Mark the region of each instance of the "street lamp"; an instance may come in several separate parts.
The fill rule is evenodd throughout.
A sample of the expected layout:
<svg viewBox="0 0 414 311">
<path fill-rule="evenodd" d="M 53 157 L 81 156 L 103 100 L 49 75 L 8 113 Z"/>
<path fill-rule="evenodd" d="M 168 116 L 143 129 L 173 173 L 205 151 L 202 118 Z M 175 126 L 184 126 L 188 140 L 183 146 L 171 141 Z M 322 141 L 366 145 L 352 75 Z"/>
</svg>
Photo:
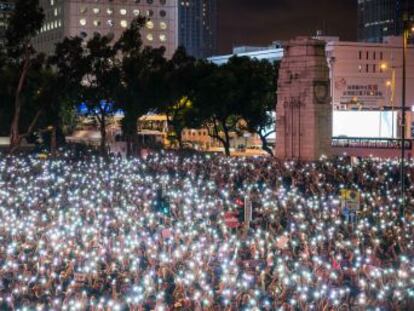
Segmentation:
<svg viewBox="0 0 414 311">
<path fill-rule="evenodd" d="M 396 75 L 396 69 L 397 67 L 393 65 L 389 67 L 388 63 L 381 63 L 380 66 L 382 72 L 384 72 L 388 70 L 388 68 L 391 68 L 391 80 L 386 80 L 385 84 L 387 88 L 387 93 L 386 98 L 389 99 L 389 104 L 391 104 L 392 120 L 392 137 L 390 138 L 395 138 L 394 135 L 394 103 L 395 95 Z M 390 89 L 390 94 L 388 93 L 388 89 Z"/>
<path fill-rule="evenodd" d="M 401 195 L 400 216 L 403 217 L 405 209 L 405 154 L 406 120 L 406 77 L 407 73 L 406 68 L 407 53 L 408 45 L 408 40 L 410 32 L 414 32 L 414 25 L 410 25 L 410 22 L 406 13 L 403 18 L 403 51 L 402 86 L 402 111 L 401 134 L 402 134 L 401 141 L 401 165 L 400 169 Z"/>
</svg>

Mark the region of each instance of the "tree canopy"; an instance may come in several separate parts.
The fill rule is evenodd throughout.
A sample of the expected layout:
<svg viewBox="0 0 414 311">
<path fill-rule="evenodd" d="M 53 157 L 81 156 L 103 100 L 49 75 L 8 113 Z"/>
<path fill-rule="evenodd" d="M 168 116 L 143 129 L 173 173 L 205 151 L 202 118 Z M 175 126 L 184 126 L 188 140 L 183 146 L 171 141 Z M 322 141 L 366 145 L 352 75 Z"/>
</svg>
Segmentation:
<svg viewBox="0 0 414 311">
<path fill-rule="evenodd" d="M 170 59 L 165 58 L 165 47 L 155 48 L 144 46 L 141 36 L 141 31 L 147 19 L 140 17 L 132 21 L 119 39 L 115 40 L 112 36 L 96 33 L 88 39 L 81 36 L 65 38 L 56 45 L 55 53 L 50 57 L 37 53 L 30 42 L 43 25 L 44 15 L 37 0 L 17 0 L 15 9 L 10 18 L 4 45 L 0 47 L 0 95 L 4 104 L 0 106 L 0 135 L 10 134 L 12 152 L 17 148 L 24 137 L 29 137 L 33 132 L 52 128 L 55 134 L 57 129 L 64 127 L 65 120 L 73 120 L 73 110 L 82 103 L 86 108 L 87 114 L 96 120 L 101 134 L 100 150 L 106 152 L 106 130 L 111 118 L 117 112 L 121 110 L 124 116 L 121 122 L 123 135 L 126 139 L 129 154 L 133 139 L 136 135 L 138 119 L 149 112 L 166 114 L 171 132 L 169 136 L 182 148 L 182 133 L 185 128 L 206 128 L 211 137 L 223 145 L 226 155 L 230 154 L 231 140 L 246 131 L 257 134 L 262 141 L 263 149 L 271 153 L 266 137 L 274 130 L 268 130 L 274 123 L 272 115 L 276 99 L 277 66 L 266 61 L 234 56 L 225 64 L 220 66 L 189 56 L 183 47 L 179 47 Z"/>
</svg>

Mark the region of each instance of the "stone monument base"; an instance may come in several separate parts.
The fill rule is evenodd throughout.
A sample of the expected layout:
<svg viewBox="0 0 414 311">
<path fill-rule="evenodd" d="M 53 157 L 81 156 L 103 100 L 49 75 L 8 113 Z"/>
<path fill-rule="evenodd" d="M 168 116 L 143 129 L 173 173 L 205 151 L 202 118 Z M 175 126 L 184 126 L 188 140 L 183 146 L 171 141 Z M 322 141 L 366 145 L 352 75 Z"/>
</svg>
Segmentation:
<svg viewBox="0 0 414 311">
<path fill-rule="evenodd" d="M 306 37 L 299 37 L 288 42 L 283 60 L 282 60 L 279 73 L 276 130 L 276 140 L 275 153 L 276 157 L 282 160 L 291 160 L 314 161 L 319 159 L 322 155 L 331 156 L 332 116 L 332 108 L 330 102 L 330 89 L 329 70 L 325 53 L 325 42 Z"/>
</svg>

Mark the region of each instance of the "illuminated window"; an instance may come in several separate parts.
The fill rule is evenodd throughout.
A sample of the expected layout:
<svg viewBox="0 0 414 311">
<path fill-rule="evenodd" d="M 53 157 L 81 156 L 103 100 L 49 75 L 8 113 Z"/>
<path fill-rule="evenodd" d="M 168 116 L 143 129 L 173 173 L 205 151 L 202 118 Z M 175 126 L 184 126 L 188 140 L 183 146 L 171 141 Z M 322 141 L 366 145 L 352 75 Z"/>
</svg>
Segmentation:
<svg viewBox="0 0 414 311">
<path fill-rule="evenodd" d="M 127 14 L 127 10 L 125 9 L 120 9 L 120 14 L 122 15 L 126 15 Z"/>
<path fill-rule="evenodd" d="M 113 25 L 114 25 L 112 20 L 110 18 L 108 21 L 107 19 L 107 24 L 109 27 L 113 27 Z"/>
<path fill-rule="evenodd" d="M 165 34 L 161 34 L 160 33 L 159 38 L 161 42 L 165 42 L 167 39 L 166 35 Z"/>
<path fill-rule="evenodd" d="M 160 27 L 162 30 L 166 30 L 167 28 L 167 24 L 164 22 L 160 22 Z"/>
<path fill-rule="evenodd" d="M 100 13 L 100 9 L 98 8 L 93 8 L 93 13 L 95 14 L 99 14 Z"/>
<path fill-rule="evenodd" d="M 126 28 L 128 27 L 128 22 L 125 20 L 121 20 L 120 23 L 121 27 Z"/>
<path fill-rule="evenodd" d="M 81 19 L 80 20 L 80 25 L 85 26 L 86 24 L 86 20 L 87 19 L 83 18 Z"/>
<path fill-rule="evenodd" d="M 140 12 L 140 10 L 139 9 L 135 9 L 134 8 L 133 13 L 135 16 L 139 16 Z"/>
<path fill-rule="evenodd" d="M 112 8 L 108 8 L 107 10 L 107 14 L 110 15 L 114 14 L 113 13 L 113 9 Z"/>
<path fill-rule="evenodd" d="M 146 38 L 147 38 L 148 41 L 153 41 L 153 39 L 154 39 L 152 34 L 147 34 Z"/>
<path fill-rule="evenodd" d="M 95 27 L 97 27 L 101 25 L 101 24 L 100 20 L 94 20 L 93 24 L 94 24 Z"/>
<path fill-rule="evenodd" d="M 154 23 L 151 21 L 147 21 L 146 23 L 146 27 L 149 29 L 153 29 L 154 27 Z"/>
</svg>

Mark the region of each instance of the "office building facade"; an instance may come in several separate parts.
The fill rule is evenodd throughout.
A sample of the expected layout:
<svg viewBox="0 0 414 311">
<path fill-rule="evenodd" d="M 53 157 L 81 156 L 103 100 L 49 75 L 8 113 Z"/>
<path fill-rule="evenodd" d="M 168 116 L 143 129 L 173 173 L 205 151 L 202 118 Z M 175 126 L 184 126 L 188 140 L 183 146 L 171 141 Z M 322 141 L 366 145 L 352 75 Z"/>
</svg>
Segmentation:
<svg viewBox="0 0 414 311">
<path fill-rule="evenodd" d="M 4 0 L 0 0 L 0 44 L 4 42 L 4 38 L 8 23 L 8 19 L 11 13 L 14 9 L 14 2 L 10 0 L 11 1 Z"/>
<path fill-rule="evenodd" d="M 38 36 L 34 39 L 34 43 L 37 50 L 49 54 L 53 53 L 54 49 L 56 43 L 61 41 L 64 37 L 79 36 L 83 36 L 87 39 L 91 37 L 96 33 L 113 36 L 114 41 L 118 39 L 134 18 L 142 15 L 148 19 L 142 31 L 142 38 L 144 45 L 148 46 L 157 47 L 164 46 L 166 49 L 166 56 L 169 57 L 173 54 L 178 45 L 177 28 L 177 0 L 114 0 L 110 1 L 80 0 L 41 0 L 40 3 L 44 10 L 46 18 L 43 26 Z"/>
<path fill-rule="evenodd" d="M 391 36 L 397 36 L 402 34 L 403 30 L 403 17 L 406 12 L 410 18 L 414 17 L 414 1 L 410 0 L 358 0 L 358 40 L 368 42 L 382 42 L 384 37 Z"/>
<path fill-rule="evenodd" d="M 195 56 L 203 56 L 205 52 L 204 43 L 205 33 L 215 33 L 215 26 L 211 26 L 211 32 L 208 20 L 214 20 L 210 13 L 210 5 L 214 0 L 189 0 L 181 2 L 180 0 L 104 0 L 100 1 L 92 0 L 39 0 L 45 14 L 45 22 L 39 34 L 34 40 L 34 45 L 38 51 L 50 54 L 54 52 L 55 44 L 65 37 L 82 36 L 88 39 L 95 33 L 113 36 L 115 42 L 135 17 L 141 16 L 146 17 L 147 21 L 142 31 L 142 38 L 145 46 L 158 47 L 166 47 L 166 57 L 171 57 L 178 46 L 183 45 L 188 49 L 189 53 Z M 208 48 L 214 44 L 208 43 Z"/>
<path fill-rule="evenodd" d="M 217 36 L 217 0 L 184 0 L 179 2 L 178 20 L 179 26 L 178 30 L 179 44 L 185 47 L 188 53 L 193 56 L 199 58 L 205 58 L 211 56 L 215 53 L 217 44 L 216 40 Z"/>
</svg>

